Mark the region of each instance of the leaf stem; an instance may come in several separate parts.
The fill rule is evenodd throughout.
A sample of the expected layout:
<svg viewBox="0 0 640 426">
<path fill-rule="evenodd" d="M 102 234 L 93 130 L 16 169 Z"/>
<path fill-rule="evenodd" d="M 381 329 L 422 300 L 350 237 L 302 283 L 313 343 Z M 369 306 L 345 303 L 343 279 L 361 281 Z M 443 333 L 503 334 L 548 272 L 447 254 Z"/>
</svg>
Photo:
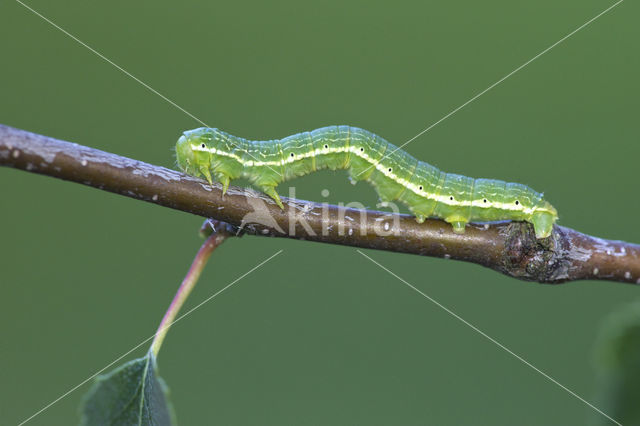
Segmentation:
<svg viewBox="0 0 640 426">
<path fill-rule="evenodd" d="M 173 323 L 178 313 L 196 284 L 210 256 L 217 247 L 228 237 L 234 235 L 229 229 L 226 223 L 213 220 L 207 220 L 203 226 L 201 232 L 205 230 L 205 227 L 209 227 L 212 231 L 200 248 L 195 257 L 187 273 L 175 295 L 158 328 L 151 346 L 150 350 L 156 358 L 169 329 Z"/>
</svg>

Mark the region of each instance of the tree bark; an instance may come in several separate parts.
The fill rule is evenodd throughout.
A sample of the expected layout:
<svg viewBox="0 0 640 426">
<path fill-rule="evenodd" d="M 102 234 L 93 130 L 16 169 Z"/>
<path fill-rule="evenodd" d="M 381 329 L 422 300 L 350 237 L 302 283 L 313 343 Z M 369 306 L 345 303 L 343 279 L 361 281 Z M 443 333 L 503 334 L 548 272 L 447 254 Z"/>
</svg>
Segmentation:
<svg viewBox="0 0 640 426">
<path fill-rule="evenodd" d="M 228 223 L 243 233 L 260 236 L 282 237 L 459 260 L 476 263 L 519 279 L 553 284 L 578 280 L 605 280 L 640 284 L 640 245 L 600 239 L 557 225 L 548 239 L 536 240 L 531 224 L 520 222 L 505 222 L 468 225 L 464 234 L 453 233 L 451 225 L 433 218 L 419 225 L 412 216 L 385 212 L 355 209 L 283 197 L 284 211 L 277 207 L 271 198 L 251 189 L 231 187 L 224 196 L 220 184 L 210 185 L 203 180 L 172 170 L 72 143 L 6 126 L 0 124 L 0 166 L 7 166 L 79 183 L 126 196 Z"/>
</svg>

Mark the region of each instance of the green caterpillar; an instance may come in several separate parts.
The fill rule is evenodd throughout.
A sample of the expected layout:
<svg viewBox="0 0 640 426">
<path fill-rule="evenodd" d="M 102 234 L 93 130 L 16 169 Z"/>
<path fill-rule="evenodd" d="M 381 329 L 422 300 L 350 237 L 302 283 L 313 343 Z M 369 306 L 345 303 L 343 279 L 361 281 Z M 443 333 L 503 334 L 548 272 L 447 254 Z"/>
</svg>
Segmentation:
<svg viewBox="0 0 640 426">
<path fill-rule="evenodd" d="M 223 184 L 223 194 L 227 189 L 231 180 L 241 177 L 247 178 L 272 198 L 284 209 L 275 187 L 281 182 L 322 169 L 348 169 L 352 181 L 365 180 L 373 184 L 382 202 L 398 200 L 407 205 L 420 224 L 428 217 L 441 218 L 452 225 L 455 232 L 463 233 L 468 222 L 507 220 L 527 221 L 533 224 L 537 238 L 548 238 L 558 216 L 554 207 L 539 193 L 524 185 L 489 179 L 476 179 L 444 172 L 429 164 L 418 160 L 377 135 L 362 129 L 343 125 L 326 127 L 293 135 L 280 140 L 262 141 L 249 141 L 213 128 L 200 128 L 184 132 L 176 144 L 177 163 L 185 173 L 196 176 L 204 176 L 211 184 L 214 177 Z"/>
</svg>

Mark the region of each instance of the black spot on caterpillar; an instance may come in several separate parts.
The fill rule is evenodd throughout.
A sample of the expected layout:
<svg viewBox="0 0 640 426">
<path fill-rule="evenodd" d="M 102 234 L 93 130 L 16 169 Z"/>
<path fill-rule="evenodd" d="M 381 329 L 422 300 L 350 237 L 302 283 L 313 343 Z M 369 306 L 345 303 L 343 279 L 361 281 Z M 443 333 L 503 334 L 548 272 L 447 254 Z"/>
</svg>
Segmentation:
<svg viewBox="0 0 640 426">
<path fill-rule="evenodd" d="M 211 184 L 213 177 L 222 183 L 225 193 L 231 180 L 241 177 L 247 178 L 283 207 L 275 187 L 281 182 L 322 169 L 347 169 L 353 181 L 365 180 L 373 184 L 382 202 L 398 200 L 406 204 L 420 224 L 428 217 L 440 218 L 451 224 L 455 232 L 463 233 L 468 222 L 507 220 L 527 221 L 533 224 L 537 238 L 548 238 L 558 216 L 554 207 L 539 193 L 524 185 L 489 179 L 475 179 L 460 175 L 444 172 L 429 164 L 418 160 L 377 135 L 362 129 L 343 125 L 326 127 L 293 135 L 280 140 L 262 141 L 250 141 L 213 128 L 200 128 L 184 132 L 176 144 L 177 165 L 186 173 L 206 178 Z"/>
</svg>

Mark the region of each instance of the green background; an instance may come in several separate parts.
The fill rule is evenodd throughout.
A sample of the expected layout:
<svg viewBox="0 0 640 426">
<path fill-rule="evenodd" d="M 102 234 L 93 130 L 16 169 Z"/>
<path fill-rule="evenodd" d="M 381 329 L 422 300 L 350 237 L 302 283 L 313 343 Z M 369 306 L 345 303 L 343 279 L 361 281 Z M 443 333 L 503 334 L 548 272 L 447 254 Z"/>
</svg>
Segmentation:
<svg viewBox="0 0 640 426">
<path fill-rule="evenodd" d="M 159 357 L 160 374 L 168 381 L 180 425 L 337 425 L 582 424 L 597 416 L 593 410 L 367 260 L 352 248 L 288 240 L 247 237 L 229 241 L 214 255 L 186 307 L 191 308 L 282 248 L 284 252 L 181 321 L 170 332 Z M 28 4 L 205 122 L 239 136 L 258 139 L 276 138 L 331 124 L 358 125 L 400 145 L 612 4 L 606 1 L 365 2 L 171 2 L 167 1 L 53 2 L 31 0 Z M 154 331 L 200 243 L 197 231 L 203 219 L 79 185 L 0 167 L 0 425 L 17 424 L 143 340 Z M 639 5 L 627 0 L 407 146 L 406 151 L 447 171 L 524 183 L 544 193 L 560 213 L 560 224 L 602 237 L 640 242 L 638 182 Z M 2 123 L 172 168 L 172 147 L 181 132 L 200 124 L 12 0 L 0 3 L 0 119 Z M 596 393 L 591 349 L 601 320 L 625 302 L 638 299 L 637 287 L 596 281 L 550 286 L 521 282 L 471 264 L 385 252 L 365 253 L 588 400 Z M 375 208 L 376 194 L 367 184 L 349 185 L 344 172 L 321 172 L 290 182 L 301 199 L 358 202 Z M 29 425 L 74 424 L 86 384 L 32 420 Z M 144 354 L 145 346 L 125 359 Z"/>
</svg>

